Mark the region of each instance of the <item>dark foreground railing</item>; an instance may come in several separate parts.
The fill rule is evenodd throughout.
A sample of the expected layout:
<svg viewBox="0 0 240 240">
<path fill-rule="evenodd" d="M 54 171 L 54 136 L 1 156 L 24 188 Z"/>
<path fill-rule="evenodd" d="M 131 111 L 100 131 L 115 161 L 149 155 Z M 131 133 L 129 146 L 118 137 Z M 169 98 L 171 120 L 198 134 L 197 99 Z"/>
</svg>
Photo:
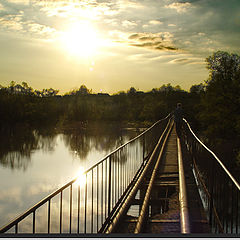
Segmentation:
<svg viewBox="0 0 240 240">
<path fill-rule="evenodd" d="M 190 153 L 192 158 L 193 170 L 200 190 L 200 194 L 205 208 L 208 214 L 208 219 L 213 233 L 227 233 L 236 234 L 240 233 L 240 184 L 237 182 L 217 156 L 208 148 L 202 143 L 192 130 L 188 122 L 184 118 L 184 125 L 183 138 L 188 150 Z"/>
<path fill-rule="evenodd" d="M 152 126 L 141 134 L 128 142 L 109 154 L 95 165 L 82 174 L 48 196 L 7 225 L 0 229 L 0 233 L 53 233 L 57 234 L 66 233 L 97 233 L 108 219 L 112 212 L 121 201 L 125 193 L 133 181 L 136 174 L 144 165 L 157 142 L 169 119 L 169 114 L 167 117 L 157 122 Z"/>
</svg>

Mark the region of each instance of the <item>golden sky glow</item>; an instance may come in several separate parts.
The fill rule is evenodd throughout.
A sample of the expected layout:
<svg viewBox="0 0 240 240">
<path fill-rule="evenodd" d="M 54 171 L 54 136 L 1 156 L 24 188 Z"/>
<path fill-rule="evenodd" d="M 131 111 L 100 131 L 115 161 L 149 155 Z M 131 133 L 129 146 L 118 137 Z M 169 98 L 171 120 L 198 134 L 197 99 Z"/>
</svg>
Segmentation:
<svg viewBox="0 0 240 240">
<path fill-rule="evenodd" d="M 240 2 L 236 0 L 227 1 L 223 0 L 163 0 L 159 1 L 127 0 L 58 0 L 54 1 L 50 0 L 39 1 L 35 0 L 0 0 L 0 85 L 8 85 L 10 81 L 20 82 L 24 81 L 36 89 L 48 88 L 53 87 L 63 93 L 84 84 L 95 92 L 103 91 L 112 93 L 128 89 L 132 86 L 140 90 L 147 91 L 165 84 L 179 85 L 187 90 L 194 84 L 200 83 L 207 79 L 208 73 L 205 67 L 205 59 L 215 51 L 220 50 L 239 53 L 240 23 Z"/>
</svg>

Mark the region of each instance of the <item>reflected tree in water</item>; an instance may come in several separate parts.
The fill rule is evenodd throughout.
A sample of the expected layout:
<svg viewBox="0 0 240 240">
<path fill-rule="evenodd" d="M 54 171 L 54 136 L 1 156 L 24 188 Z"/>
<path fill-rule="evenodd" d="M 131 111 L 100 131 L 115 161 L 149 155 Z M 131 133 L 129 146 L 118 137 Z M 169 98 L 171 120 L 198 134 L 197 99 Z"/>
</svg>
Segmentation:
<svg viewBox="0 0 240 240">
<path fill-rule="evenodd" d="M 86 159 L 91 149 L 95 149 L 97 151 L 103 151 L 107 154 L 115 149 L 120 146 L 131 138 L 136 136 L 137 132 L 133 132 L 131 137 L 124 137 L 123 129 L 120 124 L 116 123 L 99 123 L 93 122 L 95 123 L 89 123 L 86 128 L 82 127 L 73 129 L 66 129 L 65 128 L 63 138 L 67 147 L 69 147 L 71 152 L 75 154 L 82 160 Z"/>
<path fill-rule="evenodd" d="M 28 126 L 19 125 L 21 126 L 9 127 L 0 129 L 0 142 L 1 140 L 0 149 L 0 163 L 3 167 L 14 169 L 21 169 L 24 171 L 28 168 L 31 163 L 31 155 L 36 149 L 41 149 L 45 151 L 49 151 L 54 150 L 55 145 L 56 145 L 54 129 L 53 128 L 47 129 L 33 129 Z"/>
</svg>

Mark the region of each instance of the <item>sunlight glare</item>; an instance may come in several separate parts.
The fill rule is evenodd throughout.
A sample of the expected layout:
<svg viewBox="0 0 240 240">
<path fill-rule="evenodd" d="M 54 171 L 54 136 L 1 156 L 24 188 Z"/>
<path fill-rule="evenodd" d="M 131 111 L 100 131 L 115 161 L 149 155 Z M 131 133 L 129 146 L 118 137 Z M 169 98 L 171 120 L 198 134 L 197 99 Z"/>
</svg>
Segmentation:
<svg viewBox="0 0 240 240">
<path fill-rule="evenodd" d="M 84 168 L 82 167 L 80 167 L 76 176 L 77 177 L 76 184 L 80 186 L 81 187 L 83 187 L 86 183 L 86 175 L 84 173 Z"/>
<path fill-rule="evenodd" d="M 78 57 L 87 57 L 95 55 L 97 51 L 99 44 L 100 39 L 98 37 L 96 29 L 87 21 L 78 21 L 71 24 L 66 31 L 62 32 L 60 37 L 64 48 L 65 48 L 70 55 Z"/>
</svg>

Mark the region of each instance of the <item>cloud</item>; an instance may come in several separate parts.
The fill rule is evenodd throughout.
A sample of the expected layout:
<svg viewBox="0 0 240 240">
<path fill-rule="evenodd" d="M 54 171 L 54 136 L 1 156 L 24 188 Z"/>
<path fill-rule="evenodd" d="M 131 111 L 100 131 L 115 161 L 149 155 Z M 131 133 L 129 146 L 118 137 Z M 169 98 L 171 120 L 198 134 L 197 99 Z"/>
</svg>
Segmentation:
<svg viewBox="0 0 240 240">
<path fill-rule="evenodd" d="M 4 6 L 0 3 L 0 11 L 1 11 L 5 10 Z"/>
<path fill-rule="evenodd" d="M 5 203 L 14 202 L 20 203 L 20 197 L 21 193 L 19 188 L 15 187 L 13 188 L 12 188 L 4 190 L 1 191 L 0 200 L 1 204 Z"/>
<path fill-rule="evenodd" d="M 10 30 L 19 31 L 23 29 L 22 24 L 18 22 L 13 19 L 10 19 L 0 18 L 0 23 L 1 27 L 7 30 Z"/>
<path fill-rule="evenodd" d="M 173 45 L 172 42 L 173 35 L 168 32 L 160 32 L 158 33 L 137 33 L 133 34 L 128 37 L 130 45 L 135 47 L 146 48 L 155 50 L 168 51 L 176 51 L 179 49 Z"/>
<path fill-rule="evenodd" d="M 155 25 L 160 25 L 164 23 L 158 20 L 152 20 L 148 22 L 150 23 L 148 24 Z"/>
<path fill-rule="evenodd" d="M 187 2 L 174 2 L 174 3 L 167 5 L 165 5 L 165 8 L 174 9 L 179 13 L 183 13 L 187 11 L 189 9 L 193 7 L 191 3 Z"/>
<path fill-rule="evenodd" d="M 8 0 L 8 2 L 16 4 L 27 5 L 29 5 L 30 1 L 31 0 Z"/>
<path fill-rule="evenodd" d="M 183 56 L 183 58 L 180 54 L 178 57 L 179 58 L 172 59 L 174 60 L 169 61 L 170 64 L 180 64 L 184 65 L 193 64 L 199 64 L 201 65 L 206 64 L 204 58 L 201 58 L 189 56 Z"/>
<path fill-rule="evenodd" d="M 122 26 L 126 28 L 132 28 L 137 26 L 137 23 L 133 21 L 124 20 L 122 23 Z"/>
<path fill-rule="evenodd" d="M 49 185 L 45 183 L 39 183 L 35 185 L 31 185 L 27 190 L 26 194 L 30 197 L 31 197 L 35 195 L 39 195 L 39 194 L 52 192 L 56 187 L 56 186 Z"/>
<path fill-rule="evenodd" d="M 164 23 L 159 20 L 151 20 L 149 21 L 148 22 L 148 23 L 143 25 L 143 26 L 141 27 L 146 28 L 158 27 L 158 26 L 163 24 Z"/>
<path fill-rule="evenodd" d="M 117 3 L 118 6 L 122 9 L 130 9 L 128 8 L 135 9 L 139 9 L 143 8 L 143 5 L 139 2 L 141 1 L 137 1 L 123 0 L 118 0 Z"/>
</svg>

